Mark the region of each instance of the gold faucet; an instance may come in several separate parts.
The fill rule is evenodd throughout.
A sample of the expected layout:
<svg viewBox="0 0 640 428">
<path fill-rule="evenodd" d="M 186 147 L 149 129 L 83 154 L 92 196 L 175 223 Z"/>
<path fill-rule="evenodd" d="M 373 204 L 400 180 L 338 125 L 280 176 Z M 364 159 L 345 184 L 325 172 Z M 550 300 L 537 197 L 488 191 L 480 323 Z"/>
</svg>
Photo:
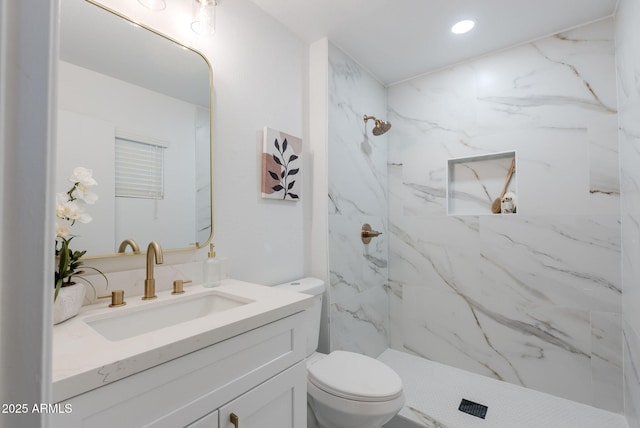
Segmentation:
<svg viewBox="0 0 640 428">
<path fill-rule="evenodd" d="M 134 254 L 139 254 L 140 250 L 136 242 L 132 239 L 126 239 L 121 242 L 121 243 L 118 250 L 118 253 L 125 253 L 126 251 L 127 246 L 130 246 Z"/>
<path fill-rule="evenodd" d="M 163 264 L 163 253 L 159 244 L 155 241 L 151 241 L 148 246 L 147 250 L 146 267 L 146 273 L 145 286 L 143 300 L 150 300 L 156 298 L 155 291 L 155 282 L 153 270 L 154 268 L 154 256 L 156 264 Z"/>
</svg>

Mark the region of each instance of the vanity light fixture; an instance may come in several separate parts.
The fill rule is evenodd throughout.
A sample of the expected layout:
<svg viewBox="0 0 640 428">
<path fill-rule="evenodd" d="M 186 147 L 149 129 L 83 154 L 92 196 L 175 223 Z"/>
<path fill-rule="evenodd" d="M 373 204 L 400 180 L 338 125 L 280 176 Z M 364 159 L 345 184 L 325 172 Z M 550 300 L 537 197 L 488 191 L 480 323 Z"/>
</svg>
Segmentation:
<svg viewBox="0 0 640 428">
<path fill-rule="evenodd" d="M 165 9 L 166 8 L 166 4 L 165 0 L 138 0 L 139 3 L 145 7 L 151 10 L 156 11 L 160 11 Z"/>
<path fill-rule="evenodd" d="M 210 35 L 215 33 L 216 21 L 216 7 L 221 0 L 193 0 L 193 18 L 191 26 L 192 30 L 197 34 L 202 35 Z"/>
<path fill-rule="evenodd" d="M 452 33 L 457 34 L 463 34 L 468 32 L 475 27 L 475 22 L 472 20 L 462 20 L 453 25 L 451 28 Z"/>
</svg>

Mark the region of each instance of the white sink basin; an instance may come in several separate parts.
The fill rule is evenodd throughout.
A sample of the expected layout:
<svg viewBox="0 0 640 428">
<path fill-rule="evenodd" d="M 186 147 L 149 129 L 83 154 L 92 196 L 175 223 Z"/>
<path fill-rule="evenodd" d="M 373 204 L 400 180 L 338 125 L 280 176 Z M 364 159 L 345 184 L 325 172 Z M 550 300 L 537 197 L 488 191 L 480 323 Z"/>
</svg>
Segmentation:
<svg viewBox="0 0 640 428">
<path fill-rule="evenodd" d="M 210 293 L 193 296 L 180 296 L 174 301 L 155 302 L 151 301 L 145 305 L 131 308 L 126 308 L 115 310 L 111 313 L 101 315 L 85 319 L 84 322 L 108 340 L 117 341 L 129 338 L 196 319 L 242 306 L 253 302 L 253 300 L 214 291 Z"/>
</svg>

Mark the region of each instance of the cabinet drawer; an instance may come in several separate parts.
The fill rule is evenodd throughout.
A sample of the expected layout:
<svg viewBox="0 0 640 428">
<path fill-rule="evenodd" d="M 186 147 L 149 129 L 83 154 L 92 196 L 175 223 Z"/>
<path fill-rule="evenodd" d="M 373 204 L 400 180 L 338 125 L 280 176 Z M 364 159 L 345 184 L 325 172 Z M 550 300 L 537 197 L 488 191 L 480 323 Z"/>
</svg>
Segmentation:
<svg viewBox="0 0 640 428">
<path fill-rule="evenodd" d="M 232 414 L 239 427 L 244 428 L 301 428 L 306 426 L 306 363 L 303 361 L 299 363 L 256 387 L 222 407 L 218 411 L 220 428 L 234 428 L 232 421 Z"/>
<path fill-rule="evenodd" d="M 85 427 L 96 428 L 117 426 L 121 428 L 130 427 L 138 428 L 148 426 L 173 428 L 186 426 L 216 409 L 234 397 L 238 396 L 300 361 L 304 358 L 304 338 L 302 328 L 302 313 L 298 313 L 200 350 L 78 396 L 64 402 L 72 405 L 73 413 L 54 416 L 53 427 Z"/>
</svg>

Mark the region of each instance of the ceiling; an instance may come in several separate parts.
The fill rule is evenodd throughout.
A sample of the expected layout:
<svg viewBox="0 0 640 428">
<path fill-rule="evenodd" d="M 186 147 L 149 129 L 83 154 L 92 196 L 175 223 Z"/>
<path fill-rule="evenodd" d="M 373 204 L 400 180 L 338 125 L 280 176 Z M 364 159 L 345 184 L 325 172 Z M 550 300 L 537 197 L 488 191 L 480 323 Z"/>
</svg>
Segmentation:
<svg viewBox="0 0 640 428">
<path fill-rule="evenodd" d="M 384 84 L 388 85 L 481 55 L 549 35 L 612 15 L 619 0 L 251 0 L 309 44 L 327 35 L 332 43 L 341 48 L 372 73 Z M 469 34 L 453 35 L 449 28 L 460 19 L 474 19 L 477 25 Z"/>
</svg>

